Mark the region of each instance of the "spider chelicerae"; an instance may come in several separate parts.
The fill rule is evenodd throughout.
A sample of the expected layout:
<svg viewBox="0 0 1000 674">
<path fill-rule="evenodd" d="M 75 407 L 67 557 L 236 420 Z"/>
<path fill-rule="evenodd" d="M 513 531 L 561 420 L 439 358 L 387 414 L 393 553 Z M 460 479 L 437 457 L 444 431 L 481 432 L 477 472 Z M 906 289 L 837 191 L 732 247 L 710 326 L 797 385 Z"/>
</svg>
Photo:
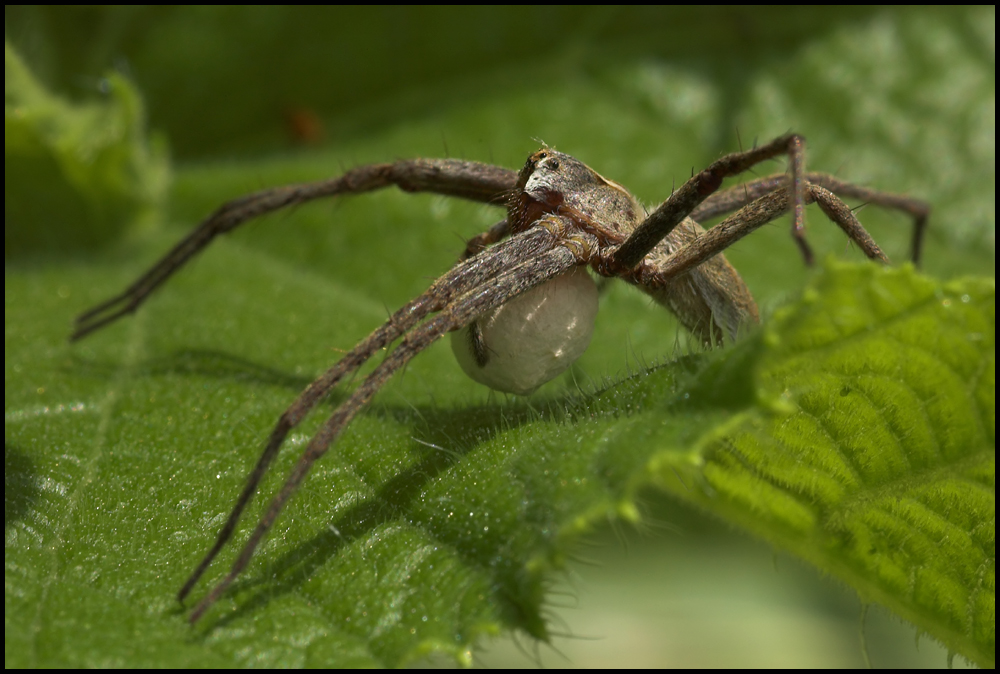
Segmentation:
<svg viewBox="0 0 1000 674">
<path fill-rule="evenodd" d="M 124 292 L 77 317 L 74 341 L 136 310 L 150 294 L 217 236 L 265 213 L 322 197 L 366 192 L 393 185 L 410 192 L 431 192 L 506 207 L 506 218 L 468 242 L 461 260 L 419 296 L 404 306 L 308 386 L 281 415 L 215 543 L 178 593 L 182 601 L 231 537 L 242 514 L 289 432 L 336 386 L 381 349 L 400 342 L 334 412 L 313 437 L 225 577 L 200 602 L 189 617 L 194 623 L 220 596 L 249 563 L 253 553 L 315 462 L 389 378 L 417 354 L 450 331 L 458 363 L 474 379 L 500 391 L 527 394 L 567 369 L 588 347 L 598 301 L 592 275 L 619 278 L 636 286 L 673 312 L 696 339 L 711 347 L 736 338 L 744 325 L 758 322 L 757 307 L 743 280 L 721 253 L 729 245 L 786 212 L 792 211 L 792 233 L 807 263 L 813 260 L 803 229 L 805 205 L 815 202 L 871 259 L 888 260 L 840 196 L 903 211 L 913 217 L 912 258 L 917 262 L 930 207 L 918 200 L 850 184 L 828 174 L 806 172 L 803 137 L 792 133 L 752 149 L 725 155 L 684 183 L 650 213 L 624 188 L 572 157 L 546 147 L 531 154 L 520 171 L 474 162 L 449 159 L 417 159 L 361 166 L 333 179 L 265 190 L 225 203 Z M 789 170 L 719 191 L 723 181 L 782 154 L 789 157 Z M 732 213 L 707 231 L 697 222 Z"/>
</svg>

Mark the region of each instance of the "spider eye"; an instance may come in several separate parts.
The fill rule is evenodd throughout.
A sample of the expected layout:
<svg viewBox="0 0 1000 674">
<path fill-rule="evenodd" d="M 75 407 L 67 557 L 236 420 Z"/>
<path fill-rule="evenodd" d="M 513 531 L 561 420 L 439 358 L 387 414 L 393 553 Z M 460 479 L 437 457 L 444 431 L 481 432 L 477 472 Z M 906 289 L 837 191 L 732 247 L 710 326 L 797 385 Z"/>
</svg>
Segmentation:
<svg viewBox="0 0 1000 674">
<path fill-rule="evenodd" d="M 553 157 L 550 161 L 546 162 L 544 168 L 552 171 L 556 171 L 559 169 L 560 165 L 558 160 Z"/>
</svg>

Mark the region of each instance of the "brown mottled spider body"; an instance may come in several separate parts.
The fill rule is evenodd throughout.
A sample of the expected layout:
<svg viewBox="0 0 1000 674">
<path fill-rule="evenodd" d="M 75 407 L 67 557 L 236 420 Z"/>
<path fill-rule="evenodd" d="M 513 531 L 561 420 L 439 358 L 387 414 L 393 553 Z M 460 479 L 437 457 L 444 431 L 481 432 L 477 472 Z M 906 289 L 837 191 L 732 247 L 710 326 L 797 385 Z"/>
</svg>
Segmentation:
<svg viewBox="0 0 1000 674">
<path fill-rule="evenodd" d="M 267 212 L 320 197 L 365 192 L 395 184 L 405 191 L 428 191 L 507 207 L 507 218 L 469 242 L 462 260 L 310 384 L 281 416 L 216 542 L 179 592 L 182 601 L 232 535 L 240 517 L 289 432 L 338 384 L 384 347 L 400 342 L 331 415 L 310 442 L 224 579 L 205 596 L 189 617 L 193 623 L 214 603 L 249 562 L 255 550 L 315 462 L 388 379 L 418 353 L 449 332 L 463 331 L 453 344 L 462 366 L 477 380 L 502 390 L 527 393 L 568 367 L 586 347 L 596 306 L 589 275 L 582 268 L 635 285 L 672 311 L 699 340 L 711 346 L 737 337 L 743 324 L 758 321 L 756 306 L 748 289 L 720 252 L 736 241 L 785 212 L 792 211 L 793 233 L 808 263 L 812 258 L 803 230 L 804 206 L 814 201 L 871 259 L 887 259 L 837 194 L 908 212 L 915 219 L 913 254 L 917 260 L 929 207 L 916 200 L 851 185 L 826 174 L 805 173 L 803 139 L 791 133 L 754 149 L 726 155 L 692 177 L 650 214 L 621 185 L 606 179 L 574 158 L 547 148 L 533 153 L 519 172 L 473 162 L 419 159 L 358 167 L 332 180 L 265 190 L 224 204 L 125 292 L 80 316 L 72 339 L 78 339 L 136 309 L 163 282 L 218 235 Z M 723 180 L 779 155 L 789 156 L 789 171 L 719 191 Z M 728 213 L 733 214 L 706 232 L 697 222 Z"/>
</svg>

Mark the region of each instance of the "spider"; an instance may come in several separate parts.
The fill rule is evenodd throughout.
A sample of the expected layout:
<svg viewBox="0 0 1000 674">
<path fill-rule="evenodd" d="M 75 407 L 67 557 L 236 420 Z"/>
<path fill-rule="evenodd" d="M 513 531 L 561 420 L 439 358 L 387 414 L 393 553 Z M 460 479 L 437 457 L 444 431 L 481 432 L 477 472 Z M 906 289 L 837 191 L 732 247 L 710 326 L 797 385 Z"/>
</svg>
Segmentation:
<svg viewBox="0 0 1000 674">
<path fill-rule="evenodd" d="M 587 348 L 596 310 L 596 290 L 587 267 L 598 276 L 622 278 L 667 307 L 698 340 L 711 347 L 736 338 L 744 325 L 758 322 L 757 306 L 740 276 L 721 253 L 726 247 L 784 213 L 792 211 L 792 233 L 808 265 L 813 259 L 803 228 L 805 205 L 814 202 L 873 260 L 889 261 L 838 194 L 904 212 L 913 217 L 912 258 L 918 261 L 930 207 L 916 199 L 852 185 L 827 174 L 805 172 L 803 137 L 790 133 L 753 149 L 727 154 L 685 182 L 650 213 L 623 186 L 605 178 L 575 158 L 545 147 L 530 155 L 520 172 L 475 162 L 447 159 L 417 159 L 361 166 L 333 179 L 265 190 L 225 203 L 121 294 L 79 316 L 71 340 L 77 340 L 135 310 L 177 270 L 218 236 L 259 215 L 321 197 L 366 192 L 393 185 L 410 192 L 431 192 L 506 207 L 506 218 L 469 241 L 459 262 L 311 383 L 281 415 L 216 541 L 177 594 L 182 602 L 232 535 L 241 516 L 289 432 L 336 386 L 376 353 L 396 341 L 400 342 L 331 415 L 308 445 L 226 575 L 202 599 L 189 616 L 195 623 L 246 567 L 263 538 L 321 455 L 392 375 L 433 342 L 451 331 L 453 348 L 463 369 L 478 381 L 498 390 L 526 394 L 563 372 Z M 782 154 L 789 157 L 789 170 L 719 191 L 723 181 Z M 707 231 L 697 222 L 728 213 L 733 214 Z"/>
</svg>

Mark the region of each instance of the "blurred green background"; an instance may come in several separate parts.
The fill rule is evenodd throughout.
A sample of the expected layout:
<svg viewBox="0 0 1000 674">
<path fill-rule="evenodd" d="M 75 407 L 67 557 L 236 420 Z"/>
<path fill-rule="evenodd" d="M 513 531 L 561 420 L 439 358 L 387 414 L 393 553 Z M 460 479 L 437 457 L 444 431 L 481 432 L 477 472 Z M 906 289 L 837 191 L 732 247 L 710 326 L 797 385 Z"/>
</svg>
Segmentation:
<svg viewBox="0 0 1000 674">
<path fill-rule="evenodd" d="M 795 129 L 809 141 L 809 166 L 850 180 L 927 199 L 934 208 L 923 268 L 944 278 L 971 273 L 995 275 L 995 9 L 706 8 L 348 9 L 230 8 L 5 8 L 5 35 L 44 87 L 79 106 L 115 102 L 114 70 L 135 84 L 154 138 L 119 133 L 132 149 L 124 169 L 135 198 L 113 216 L 75 217 L 60 195 L 58 167 L 30 174 L 7 143 L 5 174 L 24 178 L 5 192 L 5 455 L 9 477 L 23 460 L 40 482 L 85 432 L 30 428 L 18 413 L 77 399 L 56 392 L 83 362 L 113 360 L 132 327 L 116 327 L 73 350 L 63 342 L 71 316 L 122 287 L 187 229 L 227 198 L 283 182 L 321 178 L 353 165 L 411 156 L 454 156 L 516 167 L 542 141 L 575 155 L 651 203 L 722 152 Z M 552 628 L 571 635 L 550 647 L 487 641 L 480 662 L 495 667 L 541 661 L 548 666 L 852 666 L 861 664 L 858 603 L 849 590 L 650 493 L 649 526 L 640 536 L 617 528 L 594 534 L 563 591 L 553 595 Z M 298 210 L 248 227 L 220 248 L 243 256 L 233 271 L 230 253 L 211 253 L 146 309 L 164 316 L 129 358 L 154 359 L 179 349 L 221 352 L 264 366 L 281 382 L 312 373 L 378 323 L 379 317 L 419 292 L 456 257 L 462 241 L 500 217 L 484 207 L 392 192 Z M 615 286 L 605 296 L 595 344 L 572 375 L 586 387 L 688 349 L 679 328 L 636 293 Z M 800 289 L 807 276 L 782 221 L 739 244 L 728 254 L 767 312 Z M 13 665 L 148 663 L 140 655 L 69 647 L 61 660 L 11 631 L 34 595 L 13 580 L 26 564 L 12 538 L 18 504 L 7 502 L 7 663 Z M 425 354 L 387 394 L 444 406 L 468 399 L 504 404 L 462 380 L 444 346 Z M 943 666 L 947 656 L 925 640 L 913 646 L 913 630 L 874 610 L 865 629 L 874 666 Z M 895 262 L 906 259 L 910 228 L 904 217 L 867 208 L 859 216 Z M 817 253 L 858 257 L 818 212 L 810 211 L 810 238 Z M 277 267 L 294 297 L 243 284 L 243 270 Z M 309 315 L 309 292 L 345 297 L 332 318 Z M 244 418 L 222 427 L 252 453 L 259 430 L 242 429 Z M 284 383 L 260 417 L 265 429 L 295 389 Z M 140 558 L 135 579 L 168 598 L 181 568 L 160 586 L 144 574 Z M 53 635 L 80 630 L 69 609 Z M 100 381 L 76 396 L 99 400 L 106 382 Z M 575 386 L 566 379 L 538 395 L 556 395 Z M 58 520 L 61 505 L 50 512 L 32 501 L 36 514 Z M 158 159 L 170 148 L 172 184 Z M 162 558 L 181 567 L 191 564 L 187 554 Z M 57 537 L 88 526 L 74 519 Z M 8 74 L 7 124 L 14 124 Z M 68 572 L 55 563 L 46 582 Z M 14 196 L 33 208 L 11 211 Z M 227 391 L 246 389 L 235 375 Z"/>
</svg>

